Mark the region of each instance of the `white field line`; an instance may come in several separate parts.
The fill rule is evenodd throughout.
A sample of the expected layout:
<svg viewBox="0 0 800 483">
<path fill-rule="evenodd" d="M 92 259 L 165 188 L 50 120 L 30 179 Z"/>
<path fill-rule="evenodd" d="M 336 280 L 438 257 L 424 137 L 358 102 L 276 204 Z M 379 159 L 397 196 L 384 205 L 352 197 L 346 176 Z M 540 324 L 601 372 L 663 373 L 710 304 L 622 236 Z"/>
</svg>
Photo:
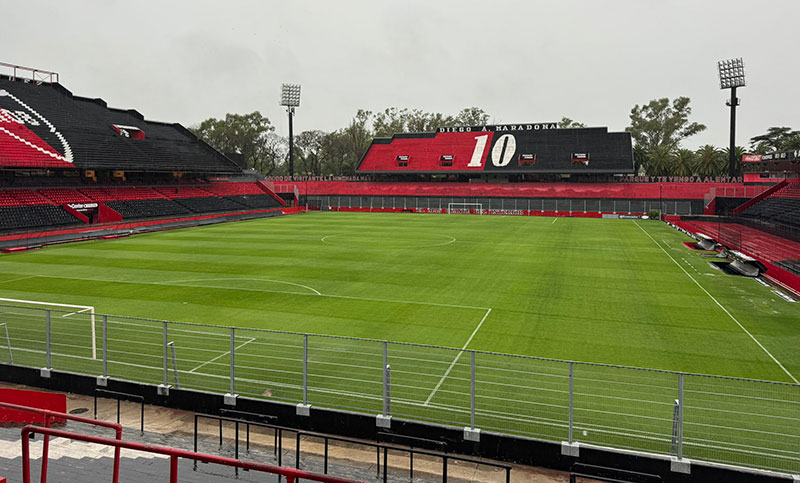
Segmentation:
<svg viewBox="0 0 800 483">
<path fill-rule="evenodd" d="M 230 354 L 231 351 L 227 351 L 207 361 L 188 371 L 189 373 L 193 373 L 197 370 L 209 364 L 210 364 L 223 357 Z M 255 338 L 248 338 L 250 339 L 239 345 L 234 348 L 234 350 L 237 350 L 252 342 L 256 340 Z"/>
<path fill-rule="evenodd" d="M 555 217 L 552 223 L 550 224 L 555 224 L 555 223 L 558 219 L 558 217 Z"/>
<path fill-rule="evenodd" d="M 128 281 L 89 278 L 51 275 L 36 275 L 36 277 L 88 281 L 108 283 L 124 283 L 148 285 L 222 289 L 269 293 L 288 294 L 305 296 L 338 298 L 345 299 L 394 303 L 420 305 L 444 307 L 470 309 L 485 311 L 490 309 L 485 307 L 429 302 L 414 301 L 387 299 L 330 294 L 286 291 L 252 288 L 248 288 L 208 285 L 193 285 L 180 283 L 164 282 L 135 281 L 127 280 Z M 227 280 L 237 280 L 237 278 L 224 279 Z M 86 306 L 79 306 L 80 309 Z"/>
<path fill-rule="evenodd" d="M 27 279 L 34 278 L 37 276 L 35 275 L 29 275 L 31 276 L 26 276 L 15 278 L 13 279 L 0 281 L 0 284 L 10 283 Z"/>
<path fill-rule="evenodd" d="M 661 250 L 665 254 L 700 288 L 703 292 L 742 329 L 769 357 L 782 369 L 784 373 L 788 375 L 795 384 L 800 384 L 800 383 L 782 364 L 778 359 L 772 355 L 742 324 L 712 295 L 681 265 L 645 230 L 640 225 L 637 221 L 634 221 L 637 227 L 649 237 Z"/>
<path fill-rule="evenodd" d="M 205 278 L 197 279 L 179 280 L 163 282 L 165 284 L 179 284 L 185 282 L 219 281 L 243 280 L 258 281 L 270 282 L 295 286 L 303 288 L 313 292 L 317 295 L 323 295 L 318 291 L 311 287 L 304 285 L 286 281 L 260 278 L 236 277 L 223 277 L 221 278 Z"/>
<path fill-rule="evenodd" d="M 466 342 L 458 353 L 434 388 L 429 395 L 423 404 L 424 406 L 428 406 L 431 400 L 438 391 L 445 380 L 449 375 L 454 366 L 458 361 L 465 350 L 471 342 L 492 310 L 490 307 L 486 312 L 483 317 Z"/>
</svg>

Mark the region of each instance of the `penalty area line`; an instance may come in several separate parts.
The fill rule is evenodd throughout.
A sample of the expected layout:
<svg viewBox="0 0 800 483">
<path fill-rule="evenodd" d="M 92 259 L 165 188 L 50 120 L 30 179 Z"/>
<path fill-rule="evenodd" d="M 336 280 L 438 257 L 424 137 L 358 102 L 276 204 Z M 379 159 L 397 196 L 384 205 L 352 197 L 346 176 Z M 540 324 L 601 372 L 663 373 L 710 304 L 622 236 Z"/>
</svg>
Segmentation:
<svg viewBox="0 0 800 483">
<path fill-rule="evenodd" d="M 188 371 L 188 373 L 193 373 L 197 370 L 207 365 L 212 363 L 221 358 L 231 353 L 229 351 L 225 351 L 225 352 L 207 361 Z M 234 350 L 237 350 L 252 342 L 256 340 L 255 338 L 249 338 L 248 340 L 239 345 L 234 348 Z"/>
<path fill-rule="evenodd" d="M 468 339 L 458 353 L 434 388 L 429 395 L 423 404 L 423 406 L 427 406 L 438 391 L 445 380 L 449 375 L 453 368 L 475 336 L 490 313 L 491 313 L 492 309 L 488 308 L 485 314 Z"/>
<path fill-rule="evenodd" d="M 638 222 L 634 221 L 637 227 L 649 237 L 661 250 L 665 254 L 680 268 L 683 273 L 691 279 L 717 306 L 726 313 L 731 320 L 732 320 L 768 355 L 790 378 L 796 384 L 800 384 L 800 381 L 793 376 L 773 354 L 762 345 L 714 296 L 713 296 L 681 265 L 645 230 L 642 228 Z"/>
</svg>

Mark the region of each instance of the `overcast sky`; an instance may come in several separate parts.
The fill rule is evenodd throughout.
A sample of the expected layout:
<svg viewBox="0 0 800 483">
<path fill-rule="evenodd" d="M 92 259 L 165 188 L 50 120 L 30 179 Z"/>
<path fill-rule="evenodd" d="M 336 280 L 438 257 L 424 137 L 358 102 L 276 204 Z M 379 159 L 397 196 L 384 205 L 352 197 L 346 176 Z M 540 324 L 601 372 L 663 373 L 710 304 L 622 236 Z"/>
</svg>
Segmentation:
<svg viewBox="0 0 800 483">
<path fill-rule="evenodd" d="M 332 130 L 346 125 L 359 107 L 375 111 L 394 105 L 450 114 L 470 105 L 483 108 L 499 123 L 554 121 L 566 116 L 589 124 L 622 131 L 629 123 L 630 108 L 658 97 L 690 96 L 694 120 L 707 124 L 708 130 L 684 143 L 690 149 L 706 143 L 727 146 L 729 113 L 724 103 L 730 92 L 718 89 L 716 60 L 743 56 L 748 85 L 740 91 L 737 145 L 773 126 L 800 127 L 799 1 L 675 0 L 426 1 L 148 1 L 9 1 L 3 9 L 0 61 L 58 71 L 62 83 L 76 95 L 104 98 L 110 106 L 137 109 L 148 119 L 191 124 L 229 112 L 244 113 L 258 110 L 270 118 L 282 135 L 287 133 L 286 113 L 277 105 L 281 82 L 302 83 L 302 100 L 295 119 L 295 130 Z"/>
</svg>

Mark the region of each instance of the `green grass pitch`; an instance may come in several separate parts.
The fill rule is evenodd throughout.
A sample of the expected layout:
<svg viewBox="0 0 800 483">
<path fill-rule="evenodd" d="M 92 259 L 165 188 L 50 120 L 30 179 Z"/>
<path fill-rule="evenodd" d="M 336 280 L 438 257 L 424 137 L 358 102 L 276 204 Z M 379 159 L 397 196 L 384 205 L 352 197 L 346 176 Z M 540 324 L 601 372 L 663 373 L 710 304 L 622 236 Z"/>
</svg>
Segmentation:
<svg viewBox="0 0 800 483">
<path fill-rule="evenodd" d="M 236 326 L 237 393 L 294 403 L 301 402 L 302 336 L 248 330 L 260 329 L 394 341 L 389 347 L 393 415 L 462 426 L 469 424 L 470 352 L 423 347 L 413 344 L 793 383 L 800 373 L 800 304 L 789 303 L 750 278 L 727 276 L 681 243 L 689 238 L 656 221 L 565 218 L 394 214 L 313 213 L 56 246 L 0 257 L 0 297 L 94 306 L 98 313 L 205 324 L 170 326 L 181 386 L 222 392 L 228 389 L 229 330 L 213 326 Z M 797 387 L 687 376 L 684 382 L 686 451 L 697 458 L 797 471 L 800 440 L 800 394 Z M 673 403 L 679 387 L 676 374 L 585 365 L 574 366 L 576 440 L 670 453 Z M 555 361 L 514 358 L 480 352 L 476 356 L 476 426 L 556 440 L 566 439 L 568 365 Z M 382 343 L 313 336 L 309 340 L 309 401 L 314 405 L 381 413 Z M 111 317 L 109 324 L 109 367 L 113 376 L 156 383 L 162 380 L 162 326 L 158 322 Z M 88 333 L 87 314 L 60 313 L 53 316 L 53 367 L 100 374 L 100 362 L 87 359 Z M 7 322 L 16 364 L 44 367 L 43 318 L 40 310 L 0 307 L 0 323 Z M 0 362 L 6 362 L 5 335 L 0 327 Z"/>
</svg>

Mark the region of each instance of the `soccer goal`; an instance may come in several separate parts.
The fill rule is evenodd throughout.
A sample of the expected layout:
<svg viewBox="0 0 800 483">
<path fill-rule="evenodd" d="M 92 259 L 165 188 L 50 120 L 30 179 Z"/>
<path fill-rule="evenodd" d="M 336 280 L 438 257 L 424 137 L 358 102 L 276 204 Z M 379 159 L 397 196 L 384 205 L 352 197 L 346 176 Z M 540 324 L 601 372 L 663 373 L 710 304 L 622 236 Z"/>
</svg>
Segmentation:
<svg viewBox="0 0 800 483">
<path fill-rule="evenodd" d="M 448 203 L 448 214 L 470 214 L 472 210 L 476 210 L 478 214 L 483 214 L 483 208 L 482 203 Z"/>
<path fill-rule="evenodd" d="M 80 314 L 89 314 L 91 337 L 91 343 L 92 359 L 97 359 L 96 335 L 95 308 L 91 306 L 46 302 L 20 299 L 0 298 L 0 303 L 7 303 L 16 305 L 20 307 L 29 307 L 33 306 L 46 309 L 49 308 L 65 312 L 60 317 L 67 318 Z"/>
</svg>

